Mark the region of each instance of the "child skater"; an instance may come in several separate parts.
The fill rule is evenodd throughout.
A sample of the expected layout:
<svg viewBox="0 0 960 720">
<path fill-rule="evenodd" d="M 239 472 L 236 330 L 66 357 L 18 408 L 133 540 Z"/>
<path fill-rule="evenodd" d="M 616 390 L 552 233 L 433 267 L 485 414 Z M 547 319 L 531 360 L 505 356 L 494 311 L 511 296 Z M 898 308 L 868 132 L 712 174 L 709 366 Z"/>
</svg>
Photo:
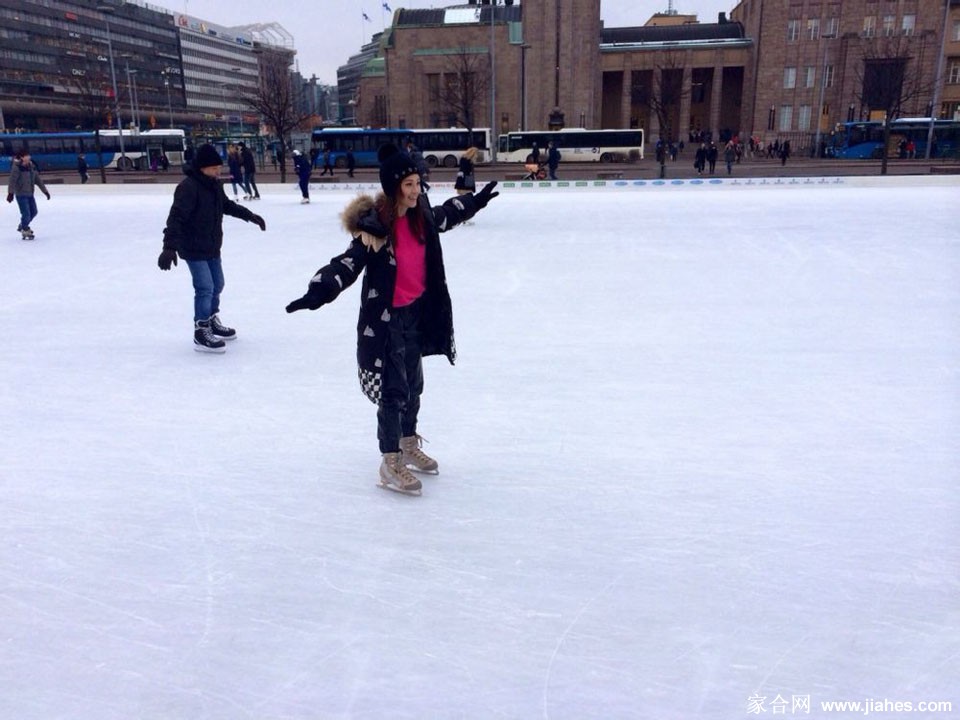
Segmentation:
<svg viewBox="0 0 960 720">
<path fill-rule="evenodd" d="M 222 324 L 218 316 L 221 292 L 224 286 L 221 252 L 223 237 L 222 221 L 225 214 L 254 223 L 264 231 L 267 227 L 263 218 L 228 198 L 219 179 L 222 160 L 216 148 L 210 144 L 204 144 L 197 151 L 192 166 L 184 168 L 185 177 L 176 188 L 164 232 L 163 249 L 158 259 L 160 269 L 166 271 L 176 264 L 178 255 L 185 260 L 191 273 L 195 293 L 194 302 L 194 349 L 202 352 L 225 353 L 225 341 L 236 338 L 236 331 Z"/>
<path fill-rule="evenodd" d="M 417 425 L 423 383 L 422 356 L 445 355 L 452 365 L 455 359 L 451 301 L 446 282 L 439 234 L 467 220 L 499 194 L 493 181 L 475 194 L 461 195 L 432 208 L 421 190 L 417 167 L 410 156 L 387 144 L 379 152 L 381 193 L 375 198 L 363 194 L 352 201 L 340 215 L 344 227 L 353 239 L 346 251 L 315 273 L 304 296 L 285 307 L 288 314 L 303 309 L 315 310 L 334 300 L 363 274 L 357 350 L 358 371 L 362 392 L 377 405 L 377 433 L 382 460 L 379 471 L 379 484 L 388 489 L 419 496 L 422 483 L 409 471 L 436 474 L 439 464 L 422 451 Z"/>
</svg>

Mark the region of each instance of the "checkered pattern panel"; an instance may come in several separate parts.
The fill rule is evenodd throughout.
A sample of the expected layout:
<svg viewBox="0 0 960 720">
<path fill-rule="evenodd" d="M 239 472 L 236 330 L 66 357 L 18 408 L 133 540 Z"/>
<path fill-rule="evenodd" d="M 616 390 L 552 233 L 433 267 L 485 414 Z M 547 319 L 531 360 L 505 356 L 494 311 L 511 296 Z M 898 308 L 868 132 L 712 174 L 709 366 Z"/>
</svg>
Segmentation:
<svg viewBox="0 0 960 720">
<path fill-rule="evenodd" d="M 379 404 L 381 399 L 382 373 L 366 370 L 362 368 L 358 368 L 358 373 L 362 391 L 374 404 Z"/>
</svg>

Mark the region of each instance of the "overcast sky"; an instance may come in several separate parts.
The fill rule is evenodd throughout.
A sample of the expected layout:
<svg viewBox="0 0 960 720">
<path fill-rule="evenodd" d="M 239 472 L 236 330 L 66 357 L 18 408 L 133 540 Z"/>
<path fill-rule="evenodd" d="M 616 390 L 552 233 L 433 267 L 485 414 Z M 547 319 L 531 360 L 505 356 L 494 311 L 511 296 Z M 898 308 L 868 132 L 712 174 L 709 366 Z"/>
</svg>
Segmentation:
<svg viewBox="0 0 960 720">
<path fill-rule="evenodd" d="M 377 32 L 390 23 L 391 14 L 382 8 L 382 0 L 228 0 L 150 0 L 150 4 L 185 13 L 224 26 L 277 22 L 293 35 L 300 72 L 307 77 L 316 74 L 320 81 L 327 84 L 336 84 L 336 68 L 341 65 Z M 642 26 L 653 13 L 666 10 L 670 0 L 601 0 L 601 16 L 607 27 Z M 681 13 L 697 13 L 701 22 L 716 22 L 719 11 L 729 12 L 737 4 L 735 0 L 673 0 L 673 8 Z M 466 3 L 459 0 L 385 0 L 392 11 L 401 8 L 442 8 Z M 371 21 L 362 20 L 364 11 Z"/>
</svg>

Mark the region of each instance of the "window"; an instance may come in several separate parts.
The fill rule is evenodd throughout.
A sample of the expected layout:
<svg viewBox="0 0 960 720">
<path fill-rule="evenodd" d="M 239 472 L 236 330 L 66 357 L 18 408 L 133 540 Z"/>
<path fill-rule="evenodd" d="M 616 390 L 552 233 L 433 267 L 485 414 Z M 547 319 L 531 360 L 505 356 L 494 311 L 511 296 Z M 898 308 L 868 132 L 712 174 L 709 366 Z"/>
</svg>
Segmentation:
<svg viewBox="0 0 960 720">
<path fill-rule="evenodd" d="M 902 31 L 904 35 L 911 36 L 914 34 L 916 22 L 916 15 L 912 14 L 904 14 L 902 21 Z"/>
<path fill-rule="evenodd" d="M 783 105 L 780 109 L 780 114 L 779 131 L 783 132 L 792 130 L 792 123 L 793 109 L 792 105 Z"/>
<path fill-rule="evenodd" d="M 839 33 L 839 17 L 831 17 L 827 20 L 824 34 L 833 37 L 837 37 Z"/>
<path fill-rule="evenodd" d="M 948 84 L 955 85 L 960 84 L 960 59 L 954 58 L 950 60 L 948 72 Z"/>
<path fill-rule="evenodd" d="M 874 37 L 876 34 L 876 16 L 866 16 L 864 19 L 862 35 L 865 37 Z"/>
<path fill-rule="evenodd" d="M 805 69 L 805 78 L 804 87 L 811 88 L 815 87 L 816 79 L 816 68 L 813 66 L 807 66 Z"/>
<path fill-rule="evenodd" d="M 807 105 L 801 105 L 799 109 L 798 122 L 798 129 L 802 131 L 806 131 L 810 129 L 811 122 L 811 106 Z"/>
<path fill-rule="evenodd" d="M 797 69 L 794 67 L 788 67 L 784 69 L 784 89 L 792 89 L 796 87 L 796 75 Z"/>
<path fill-rule="evenodd" d="M 807 38 L 811 40 L 817 40 L 820 36 L 820 18 L 812 18 L 807 20 Z"/>
<path fill-rule="evenodd" d="M 800 31 L 800 20 L 795 19 L 788 21 L 788 27 L 787 38 L 788 42 L 795 42 L 799 39 Z"/>
<path fill-rule="evenodd" d="M 955 21 L 953 25 L 951 40 L 954 42 L 960 42 L 960 21 Z"/>
<path fill-rule="evenodd" d="M 883 35 L 887 37 L 893 36 L 895 33 L 896 15 L 884 15 L 882 19 L 882 23 Z"/>
<path fill-rule="evenodd" d="M 824 69 L 824 87 L 830 88 L 834 86 L 835 69 L 833 65 L 826 65 Z"/>
</svg>

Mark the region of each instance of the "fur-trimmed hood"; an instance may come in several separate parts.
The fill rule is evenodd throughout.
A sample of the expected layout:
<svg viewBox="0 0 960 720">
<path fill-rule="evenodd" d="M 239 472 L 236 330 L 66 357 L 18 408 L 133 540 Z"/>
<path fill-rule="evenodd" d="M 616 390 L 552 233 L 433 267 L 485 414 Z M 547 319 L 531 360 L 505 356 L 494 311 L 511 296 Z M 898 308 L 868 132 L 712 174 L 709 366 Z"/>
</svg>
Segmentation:
<svg viewBox="0 0 960 720">
<path fill-rule="evenodd" d="M 341 213 L 340 217 L 343 228 L 354 238 L 359 237 L 363 245 L 377 253 L 385 245 L 389 234 L 389 229 L 382 225 L 377 214 L 377 207 L 388 201 L 384 193 L 379 193 L 376 197 L 366 194 L 359 195 L 350 202 Z"/>
</svg>

